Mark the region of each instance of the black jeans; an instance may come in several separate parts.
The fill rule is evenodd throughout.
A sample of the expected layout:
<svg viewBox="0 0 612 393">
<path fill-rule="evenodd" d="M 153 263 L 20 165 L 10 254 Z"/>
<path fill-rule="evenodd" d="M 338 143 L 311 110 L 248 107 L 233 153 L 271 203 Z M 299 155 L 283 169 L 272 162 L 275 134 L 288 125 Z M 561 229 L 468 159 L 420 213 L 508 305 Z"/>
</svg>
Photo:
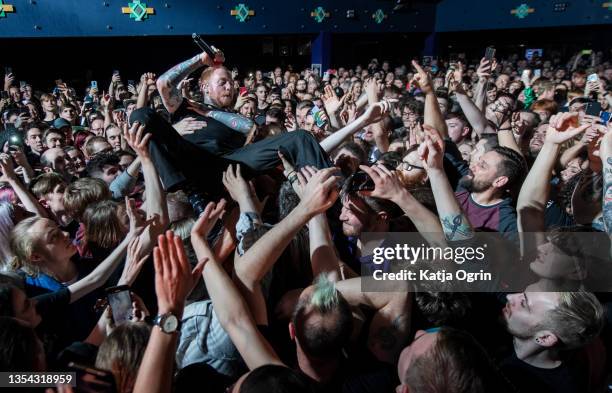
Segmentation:
<svg viewBox="0 0 612 393">
<path fill-rule="evenodd" d="M 231 152 L 223 154 L 198 145 L 197 137 L 187 141 L 167 122 L 153 110 L 148 108 L 142 108 L 133 112 L 130 117 L 130 124 L 137 121 L 146 126 L 146 132 L 153 134 L 149 144 L 149 149 L 165 189 L 170 192 L 178 190 L 188 180 L 214 197 L 223 193 L 222 174 L 230 164 L 241 164 L 241 172 L 247 179 L 279 165 L 278 151 L 281 150 L 287 159 L 299 168 L 308 165 L 321 169 L 332 166 L 331 161 L 312 134 L 303 130 L 299 130 L 278 135 L 239 148 Z"/>
</svg>

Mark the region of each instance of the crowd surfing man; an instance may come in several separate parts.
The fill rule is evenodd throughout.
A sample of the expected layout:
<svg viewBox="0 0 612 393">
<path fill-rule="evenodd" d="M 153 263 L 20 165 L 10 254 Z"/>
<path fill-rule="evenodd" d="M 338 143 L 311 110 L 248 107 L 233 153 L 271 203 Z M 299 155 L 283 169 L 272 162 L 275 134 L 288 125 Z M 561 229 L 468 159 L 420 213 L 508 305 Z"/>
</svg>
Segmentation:
<svg viewBox="0 0 612 393">
<path fill-rule="evenodd" d="M 568 59 L 510 56 L 492 61 L 459 55 L 460 62 L 437 59 L 429 65 L 395 65 L 372 58 L 367 67 L 343 67 L 320 74 L 277 67 L 270 73 L 225 68 L 223 54 L 217 50 L 214 59 L 202 53 L 159 75 L 146 71 L 136 83 L 126 83 L 116 71 L 106 88 L 92 82 L 82 96 L 60 79 L 47 93 L 5 74 L 0 119 L 0 371 L 67 371 L 69 361 L 95 368 L 121 393 L 220 392 L 601 392 L 612 382 L 610 320 L 610 234 L 612 230 L 612 126 L 609 121 L 612 101 L 612 64 L 604 53 L 577 54 Z M 508 279 L 486 293 L 459 293 L 445 287 L 430 288 L 399 280 L 390 292 L 372 290 L 367 273 L 377 268 L 364 234 L 384 242 L 388 232 L 410 232 L 431 247 L 465 247 L 485 235 L 496 244 L 494 256 L 508 259 L 514 275 L 526 278 L 508 291 Z M 103 289 L 128 284 L 126 308 L 118 308 Z M 195 85 L 190 78 L 203 67 Z"/>
</svg>

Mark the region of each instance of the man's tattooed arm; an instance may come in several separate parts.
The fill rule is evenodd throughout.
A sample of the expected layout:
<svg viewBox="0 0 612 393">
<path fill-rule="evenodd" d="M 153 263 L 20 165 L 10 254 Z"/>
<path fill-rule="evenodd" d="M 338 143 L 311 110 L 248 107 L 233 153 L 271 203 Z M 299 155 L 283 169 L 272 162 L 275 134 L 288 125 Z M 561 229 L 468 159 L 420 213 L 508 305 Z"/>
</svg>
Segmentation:
<svg viewBox="0 0 612 393">
<path fill-rule="evenodd" d="M 474 235 L 474 231 L 469 222 L 463 213 L 461 213 L 442 216 L 440 219 L 446 239 L 450 241 L 457 241 L 471 239 Z"/>
<path fill-rule="evenodd" d="M 229 112 L 213 108 L 191 100 L 187 100 L 189 109 L 204 116 L 212 118 L 220 122 L 228 127 L 245 135 L 247 135 L 256 128 L 255 122 L 237 113 Z"/>
<path fill-rule="evenodd" d="M 604 163 L 603 168 L 604 179 L 603 180 L 603 195 L 602 208 L 604 225 L 607 233 L 612 235 L 612 157 L 607 157 Z"/>
<path fill-rule="evenodd" d="M 157 82 L 157 86 L 161 96 L 163 104 L 170 113 L 175 112 L 183 101 L 183 97 L 177 87 L 180 81 L 202 66 L 201 55 L 199 54 L 192 58 L 181 63 L 175 66 L 159 77 Z"/>
<path fill-rule="evenodd" d="M 222 123 L 228 127 L 245 135 L 248 135 L 251 130 L 256 126 L 255 122 L 239 114 L 235 113 L 227 112 L 219 110 L 210 110 L 207 116 L 212 118 Z"/>
</svg>

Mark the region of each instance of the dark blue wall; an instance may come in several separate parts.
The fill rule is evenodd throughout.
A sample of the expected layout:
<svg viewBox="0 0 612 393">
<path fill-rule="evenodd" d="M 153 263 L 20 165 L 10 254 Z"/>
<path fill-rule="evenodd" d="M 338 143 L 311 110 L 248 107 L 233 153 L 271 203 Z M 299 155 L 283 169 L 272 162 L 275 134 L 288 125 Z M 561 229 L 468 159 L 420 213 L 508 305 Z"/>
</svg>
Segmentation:
<svg viewBox="0 0 612 393">
<path fill-rule="evenodd" d="M 145 0 L 146 6 L 155 8 L 155 14 L 140 23 L 121 13 L 121 7 L 127 6 L 128 0 L 3 0 L 15 7 L 15 11 L 0 19 L 0 37 L 55 37 L 100 36 L 167 35 L 184 35 L 196 32 L 215 35 L 226 34 L 263 34 L 316 33 L 323 31 L 352 33 L 361 32 L 392 32 L 431 31 L 435 22 L 435 4 L 421 6 L 419 13 L 391 13 L 392 1 L 350 0 L 301 1 L 297 0 L 276 1 L 254 0 L 237 1 L 175 0 Z M 240 1 L 255 11 L 255 16 L 241 24 L 229 13 Z M 331 14 L 323 23 L 316 23 L 309 13 L 318 6 L 322 6 Z M 380 7 L 388 16 L 380 25 L 375 23 L 371 13 Z M 350 20 L 346 18 L 346 9 L 355 9 L 356 18 Z"/>
<path fill-rule="evenodd" d="M 525 28 L 559 26 L 589 25 L 598 24 L 612 24 L 612 11 L 602 7 L 605 2 L 611 2 L 611 0 L 524 0 L 442 0 L 438 5 L 436 12 L 436 22 L 435 31 L 440 32 L 475 30 Z M 526 4 L 535 10 L 522 20 L 511 14 L 511 10 L 516 8 L 522 4 Z M 554 12 L 554 5 L 558 3 L 566 3 L 567 7 L 565 12 Z"/>
<path fill-rule="evenodd" d="M 602 7 L 603 3 L 610 0 L 469 0 L 443 0 L 439 3 L 419 1 L 415 7 L 419 11 L 393 13 L 394 1 L 370 0 L 328 0 L 314 1 L 292 0 L 246 0 L 242 2 L 256 12 L 246 23 L 239 23 L 229 11 L 242 1 L 174 0 L 151 0 L 144 2 L 155 9 L 155 13 L 142 22 L 137 22 L 121 12 L 121 8 L 127 6 L 130 0 L 4 0 L 5 4 L 14 5 L 15 12 L 6 14 L 6 18 L 0 18 L 0 37 L 86 37 L 187 35 L 195 31 L 206 35 L 267 34 L 309 34 L 322 32 L 362 33 L 395 32 L 401 33 L 434 31 L 440 32 L 603 24 L 612 24 L 612 11 Z M 524 3 L 535 9 L 534 13 L 521 20 L 512 14 L 511 10 Z M 318 6 L 323 6 L 331 16 L 319 24 L 309 14 Z M 380 7 L 388 17 L 380 25 L 374 22 L 372 15 Z M 567 4 L 566 12 L 555 12 L 552 7 L 559 2 Z M 346 19 L 347 9 L 355 9 L 355 18 Z"/>
</svg>

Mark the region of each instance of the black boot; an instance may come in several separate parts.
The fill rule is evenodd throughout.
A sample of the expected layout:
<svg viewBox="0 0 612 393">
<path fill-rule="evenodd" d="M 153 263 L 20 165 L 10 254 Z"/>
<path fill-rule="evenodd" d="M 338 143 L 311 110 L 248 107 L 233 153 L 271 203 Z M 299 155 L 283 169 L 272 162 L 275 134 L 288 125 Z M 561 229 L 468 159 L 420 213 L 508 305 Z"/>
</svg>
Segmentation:
<svg viewBox="0 0 612 393">
<path fill-rule="evenodd" d="M 187 196 L 188 200 L 192 207 L 197 218 L 204 212 L 204 211 L 208 203 L 210 202 L 200 190 L 196 187 L 189 183 L 182 187 Z"/>
</svg>

